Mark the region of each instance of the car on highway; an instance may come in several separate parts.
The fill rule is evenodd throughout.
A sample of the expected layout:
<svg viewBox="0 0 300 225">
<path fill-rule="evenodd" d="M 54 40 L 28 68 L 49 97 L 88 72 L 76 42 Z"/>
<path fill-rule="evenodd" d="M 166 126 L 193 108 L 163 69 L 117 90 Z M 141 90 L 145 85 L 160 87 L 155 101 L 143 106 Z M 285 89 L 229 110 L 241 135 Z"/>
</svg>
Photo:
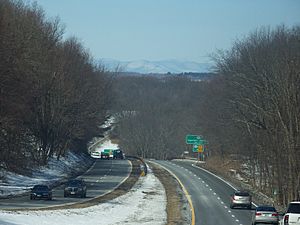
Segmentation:
<svg viewBox="0 0 300 225">
<path fill-rule="evenodd" d="M 35 185 L 31 190 L 30 194 L 30 198 L 31 200 L 38 199 L 43 199 L 52 200 L 52 190 L 46 185 Z"/>
<path fill-rule="evenodd" d="M 102 151 L 101 154 L 100 158 L 103 159 L 110 159 L 110 157 L 109 152 Z"/>
<path fill-rule="evenodd" d="M 260 205 L 262 206 L 257 206 L 254 213 L 252 217 L 252 225 L 261 224 L 271 224 L 278 225 L 279 223 L 279 215 L 275 207 L 267 205 Z"/>
<path fill-rule="evenodd" d="M 96 158 L 101 158 L 101 153 L 96 151 L 95 151 L 91 153 L 91 157 Z"/>
<path fill-rule="evenodd" d="M 230 208 L 241 207 L 247 207 L 249 209 L 253 208 L 252 207 L 252 198 L 248 191 L 237 190 L 231 195 L 230 204 Z"/>
<path fill-rule="evenodd" d="M 85 198 L 86 196 L 87 190 L 87 186 L 84 180 L 82 179 L 72 179 L 74 180 L 70 180 L 65 184 L 64 191 L 64 197 L 68 197 L 71 196 Z"/>
<path fill-rule="evenodd" d="M 290 202 L 288 205 L 286 213 L 284 215 L 283 220 L 283 224 L 286 225 L 300 225 L 300 201 L 292 201 L 294 202 Z"/>
<path fill-rule="evenodd" d="M 114 151 L 113 149 L 113 159 L 124 159 L 124 155 L 123 151 L 119 149 L 115 149 Z"/>
</svg>

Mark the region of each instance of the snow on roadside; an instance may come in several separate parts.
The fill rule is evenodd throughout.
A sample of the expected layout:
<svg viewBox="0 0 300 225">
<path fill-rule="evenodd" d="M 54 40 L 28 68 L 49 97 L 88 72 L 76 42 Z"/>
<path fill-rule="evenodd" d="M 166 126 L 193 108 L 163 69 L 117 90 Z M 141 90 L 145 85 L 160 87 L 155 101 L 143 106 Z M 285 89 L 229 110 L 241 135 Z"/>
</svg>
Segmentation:
<svg viewBox="0 0 300 225">
<path fill-rule="evenodd" d="M 58 210 L 44 211 L 26 211 L 12 212 L 0 211 L 0 224 L 21 225 L 66 225 L 70 224 L 75 225 L 121 225 L 125 224 L 134 225 L 161 225 L 166 224 L 167 219 L 166 208 L 166 194 L 163 186 L 150 170 L 147 176 L 141 177 L 131 190 L 126 194 L 108 202 L 87 208 L 79 209 Z"/>
<path fill-rule="evenodd" d="M 38 168 L 34 170 L 31 176 L 25 176 L 11 172 L 2 170 L 0 180 L 0 198 L 19 195 L 28 192 L 30 188 L 37 184 L 45 184 L 51 186 L 58 182 L 63 181 L 69 177 L 86 170 L 90 166 L 93 161 L 91 158 L 83 154 L 79 155 L 72 152 L 68 152 L 66 156 L 67 157 L 63 157 L 59 160 L 52 158 L 49 161 L 48 165 Z M 1 179 L 2 176 L 5 179 Z"/>
</svg>

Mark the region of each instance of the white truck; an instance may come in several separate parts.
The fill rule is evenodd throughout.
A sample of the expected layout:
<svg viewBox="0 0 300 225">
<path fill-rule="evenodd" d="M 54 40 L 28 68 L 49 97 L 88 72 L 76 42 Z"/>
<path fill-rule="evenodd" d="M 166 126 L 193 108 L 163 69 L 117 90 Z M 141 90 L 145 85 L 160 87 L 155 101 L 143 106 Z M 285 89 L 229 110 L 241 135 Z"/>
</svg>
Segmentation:
<svg viewBox="0 0 300 225">
<path fill-rule="evenodd" d="M 286 213 L 284 214 L 283 221 L 283 225 L 300 225 L 300 201 L 294 201 L 289 203 Z"/>
</svg>

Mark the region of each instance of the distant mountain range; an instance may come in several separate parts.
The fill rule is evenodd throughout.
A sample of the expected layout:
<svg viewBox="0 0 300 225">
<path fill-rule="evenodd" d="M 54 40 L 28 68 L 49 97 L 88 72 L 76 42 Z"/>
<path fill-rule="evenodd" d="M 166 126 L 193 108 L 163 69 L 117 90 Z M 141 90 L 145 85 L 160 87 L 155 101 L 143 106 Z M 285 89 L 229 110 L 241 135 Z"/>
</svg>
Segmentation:
<svg viewBox="0 0 300 225">
<path fill-rule="evenodd" d="M 102 59 L 101 62 L 106 68 L 110 70 L 114 70 L 118 67 L 124 72 L 131 72 L 145 74 L 154 73 L 152 74 L 167 73 L 177 73 L 175 74 L 187 72 L 204 73 L 210 72 L 210 67 L 211 69 L 212 64 L 208 63 L 200 63 L 189 61 L 173 60 L 151 61 L 146 60 L 126 61 L 120 61 L 112 59 Z"/>
</svg>

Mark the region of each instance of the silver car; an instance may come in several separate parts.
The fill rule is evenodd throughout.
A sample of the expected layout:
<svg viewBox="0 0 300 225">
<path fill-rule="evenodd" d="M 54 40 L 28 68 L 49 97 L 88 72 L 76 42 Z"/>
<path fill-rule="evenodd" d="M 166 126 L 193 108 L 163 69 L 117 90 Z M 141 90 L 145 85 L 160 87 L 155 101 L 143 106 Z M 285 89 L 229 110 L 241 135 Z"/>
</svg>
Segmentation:
<svg viewBox="0 0 300 225">
<path fill-rule="evenodd" d="M 279 223 L 279 217 L 278 213 L 274 207 L 273 206 L 269 206 L 265 205 L 267 206 L 260 206 L 256 207 L 255 212 L 252 217 L 252 225 L 261 224 L 259 223 L 268 224 L 274 224 L 278 225 Z"/>
<path fill-rule="evenodd" d="M 252 207 L 252 198 L 250 194 L 248 192 L 244 191 L 236 191 L 231 197 L 230 208 L 241 207 L 248 207 L 246 208 L 251 209 Z"/>
</svg>

